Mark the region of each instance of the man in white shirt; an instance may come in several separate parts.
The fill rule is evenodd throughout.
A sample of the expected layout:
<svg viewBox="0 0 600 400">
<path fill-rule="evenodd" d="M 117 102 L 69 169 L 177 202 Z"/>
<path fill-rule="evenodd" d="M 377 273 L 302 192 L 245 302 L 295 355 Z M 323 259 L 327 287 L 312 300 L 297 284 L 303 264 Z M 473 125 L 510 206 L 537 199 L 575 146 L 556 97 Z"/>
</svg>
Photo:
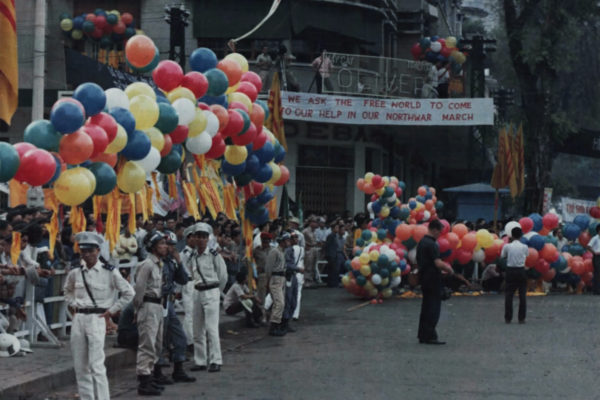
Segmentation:
<svg viewBox="0 0 600 400">
<path fill-rule="evenodd" d="M 520 324 L 525 323 L 526 313 L 526 304 L 527 278 L 525 268 L 525 261 L 529 253 L 528 247 L 519 241 L 523 234 L 520 227 L 516 227 L 511 230 L 512 241 L 504 246 L 501 253 L 501 258 L 507 258 L 505 298 L 505 323 L 511 323 L 513 312 L 512 302 L 515 290 L 519 290 L 519 303 L 518 320 Z"/>
<path fill-rule="evenodd" d="M 587 249 L 592 252 L 593 256 L 593 264 L 594 268 L 593 279 L 593 295 L 600 295 L 600 223 L 596 227 L 596 235 L 592 238 L 588 244 Z"/>
</svg>

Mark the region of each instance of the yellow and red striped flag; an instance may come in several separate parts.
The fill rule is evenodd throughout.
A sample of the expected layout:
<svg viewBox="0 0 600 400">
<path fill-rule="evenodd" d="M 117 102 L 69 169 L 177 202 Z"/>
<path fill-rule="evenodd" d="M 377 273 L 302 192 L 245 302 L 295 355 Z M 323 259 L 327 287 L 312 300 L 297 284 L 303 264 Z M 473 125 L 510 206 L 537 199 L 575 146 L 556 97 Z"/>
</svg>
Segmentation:
<svg viewBox="0 0 600 400">
<path fill-rule="evenodd" d="M 515 136 L 514 140 L 513 159 L 515 162 L 515 174 L 517 190 L 517 194 L 521 194 L 523 192 L 525 184 L 524 179 L 524 146 L 523 127 L 521 123 Z"/>
<path fill-rule="evenodd" d="M 18 102 L 18 67 L 17 44 L 16 17 L 15 0 L 0 0 L 0 37 L 2 41 L 2 49 L 0 52 L 0 119 L 10 125 L 13 116 L 17 108 Z"/>
<path fill-rule="evenodd" d="M 505 157 L 506 161 L 506 167 L 505 174 L 506 185 L 508 185 L 512 196 L 514 198 L 518 195 L 518 191 L 515 171 L 516 171 L 515 165 L 514 150 L 515 144 L 512 126 L 511 124 L 505 132 L 505 145 L 506 153 Z"/>
<path fill-rule="evenodd" d="M 269 93 L 268 103 L 269 115 L 264 125 L 272 132 L 275 137 L 287 152 L 287 144 L 285 136 L 283 119 L 282 114 L 281 94 L 279 74 L 275 71 L 273 78 L 271 87 Z"/>
</svg>

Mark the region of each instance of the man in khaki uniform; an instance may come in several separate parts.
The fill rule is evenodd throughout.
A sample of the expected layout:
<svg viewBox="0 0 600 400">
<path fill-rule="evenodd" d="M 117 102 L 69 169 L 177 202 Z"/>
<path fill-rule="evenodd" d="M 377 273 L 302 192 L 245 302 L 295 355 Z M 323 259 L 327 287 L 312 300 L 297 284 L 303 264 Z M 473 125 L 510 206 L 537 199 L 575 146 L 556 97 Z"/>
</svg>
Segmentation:
<svg viewBox="0 0 600 400">
<path fill-rule="evenodd" d="M 81 266 L 71 270 L 68 275 L 64 287 L 64 292 L 67 303 L 74 313 L 70 338 L 79 395 L 82 400 L 110 400 L 109 387 L 106 375 L 104 347 L 106 330 L 106 320 L 119 311 L 134 298 L 134 290 L 115 267 L 99 261 L 100 247 L 104 241 L 103 237 L 94 232 L 80 232 L 75 237 L 81 252 Z M 115 301 L 119 293 L 119 299 Z"/>
<path fill-rule="evenodd" d="M 139 338 L 136 370 L 139 382 L 138 395 L 160 395 L 160 389 L 164 389 L 163 384 L 170 384 L 174 382 L 160 373 L 160 369 L 154 369 L 162 351 L 162 343 L 164 319 L 166 309 L 163 306 L 161 298 L 162 280 L 162 259 L 167 253 L 167 246 L 164 234 L 155 230 L 147 235 L 146 242 L 149 255 L 137 268 L 135 279 L 136 294 L 134 298 L 133 303 L 136 314 Z M 153 369 L 155 373 L 153 382 L 152 375 Z"/>
<path fill-rule="evenodd" d="M 227 282 L 227 268 L 222 256 L 216 251 L 208 248 L 209 235 L 212 230 L 208 224 L 200 222 L 195 225 L 194 231 L 197 247 L 188 261 L 188 267 L 192 275 L 195 290 L 194 295 L 193 325 L 194 335 L 194 358 L 195 366 L 190 369 L 194 371 L 206 370 L 208 365 L 208 372 L 220 372 L 222 361 L 219 333 L 220 295 Z"/>
<path fill-rule="evenodd" d="M 268 255 L 266 263 L 266 273 L 268 281 L 268 290 L 271 295 L 273 302 L 270 321 L 271 323 L 269 334 L 273 336 L 283 336 L 287 333 L 282 325 L 282 318 L 284 309 L 285 301 L 284 293 L 285 289 L 285 249 L 290 246 L 291 237 L 288 233 L 284 233 L 277 238 L 279 246 L 271 250 Z"/>
<path fill-rule="evenodd" d="M 317 240 L 315 235 L 315 231 L 318 225 L 315 218 L 311 217 L 309 220 L 309 227 L 304 229 L 303 233 L 305 244 L 305 250 L 304 263 L 305 269 L 304 273 L 305 279 L 304 286 L 308 288 L 315 285 L 315 276 L 316 264 L 318 260 L 319 249 Z"/>
<path fill-rule="evenodd" d="M 271 244 L 272 235 L 267 232 L 260 232 L 261 246 L 257 247 L 253 252 L 253 255 L 256 266 L 257 276 L 257 296 L 261 303 L 264 304 L 266 295 L 268 282 L 266 272 L 265 272 L 267 257 L 272 248 L 270 242 Z M 263 311 L 263 319 L 265 314 L 264 308 L 260 307 Z"/>
</svg>

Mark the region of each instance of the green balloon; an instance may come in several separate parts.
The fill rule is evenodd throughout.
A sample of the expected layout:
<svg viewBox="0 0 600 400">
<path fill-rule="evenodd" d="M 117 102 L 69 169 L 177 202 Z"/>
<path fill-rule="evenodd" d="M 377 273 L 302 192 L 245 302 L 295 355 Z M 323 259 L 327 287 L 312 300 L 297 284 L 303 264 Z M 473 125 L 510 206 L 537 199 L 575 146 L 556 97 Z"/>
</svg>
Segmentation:
<svg viewBox="0 0 600 400">
<path fill-rule="evenodd" d="M 49 151 L 57 152 L 59 150 L 59 146 L 62 136 L 53 126 L 50 121 L 44 120 L 38 120 L 30 123 L 26 128 L 24 134 L 24 141 L 32 144 L 39 148 Z"/>
<path fill-rule="evenodd" d="M 252 180 L 252 176 L 250 174 L 246 173 L 242 173 L 242 174 L 235 176 L 234 179 L 238 187 L 244 186 L 248 184 Z"/>
<path fill-rule="evenodd" d="M 360 275 L 356 277 L 356 283 L 360 286 L 364 286 L 366 284 L 367 280 L 363 275 Z"/>
<path fill-rule="evenodd" d="M 162 158 L 157 170 L 162 173 L 166 174 L 170 174 L 174 173 L 178 170 L 182 163 L 181 158 L 181 154 L 176 151 L 172 150 L 169 154 Z"/>
<path fill-rule="evenodd" d="M 91 21 L 85 21 L 82 26 L 83 31 L 87 33 L 89 33 L 94 32 L 95 28 L 95 26 L 93 22 Z"/>
<path fill-rule="evenodd" d="M 170 133 L 177 128 L 179 118 L 177 113 L 175 109 L 171 105 L 164 103 L 159 103 L 159 118 L 155 125 L 156 128 L 160 130 L 164 134 Z"/>
<path fill-rule="evenodd" d="M 108 48 L 112 45 L 112 41 L 110 37 L 111 36 L 103 36 L 100 41 L 100 47 L 103 48 Z"/>
<path fill-rule="evenodd" d="M 238 136 L 243 134 L 249 129 L 251 121 L 249 116 L 244 110 L 238 109 L 234 109 L 242 116 L 244 123 L 244 125 L 242 130 L 239 134 Z"/>
<path fill-rule="evenodd" d="M 118 21 L 119 19 L 117 15 L 113 14 L 108 14 L 106 17 L 106 21 L 111 25 L 115 25 Z"/>
<path fill-rule="evenodd" d="M 14 147 L 9 144 L 4 142 L 0 142 L 0 182 L 6 182 L 13 178 L 17 171 L 19 167 L 20 163 L 20 158 L 18 153 Z"/>
<path fill-rule="evenodd" d="M 92 172 L 96 179 L 96 187 L 93 195 L 105 195 L 109 193 L 113 190 L 117 183 L 117 178 L 116 174 L 114 170 L 111 166 L 106 163 L 102 162 L 94 162 L 89 165 L 88 169 Z"/>
<path fill-rule="evenodd" d="M 256 102 L 255 103 L 259 105 L 263 108 L 265 115 L 264 120 L 266 121 L 268 118 L 269 114 L 269 110 L 268 106 L 266 102 L 262 100 L 256 100 Z"/>
</svg>

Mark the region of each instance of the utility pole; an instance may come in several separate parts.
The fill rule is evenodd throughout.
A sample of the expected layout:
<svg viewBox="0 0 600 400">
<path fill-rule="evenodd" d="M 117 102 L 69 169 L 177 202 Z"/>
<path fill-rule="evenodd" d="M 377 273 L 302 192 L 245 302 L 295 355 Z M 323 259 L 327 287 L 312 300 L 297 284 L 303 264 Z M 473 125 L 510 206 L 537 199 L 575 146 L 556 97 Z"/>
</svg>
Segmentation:
<svg viewBox="0 0 600 400">
<path fill-rule="evenodd" d="M 508 106 L 515 105 L 514 96 L 515 92 L 514 89 L 507 89 L 501 86 L 500 88 L 492 92 L 494 100 L 498 113 L 498 118 L 501 124 L 507 120 Z"/>
<path fill-rule="evenodd" d="M 165 16 L 164 20 L 170 25 L 170 40 L 169 59 L 178 62 L 185 71 L 186 56 L 185 53 L 185 28 L 189 25 L 188 20 L 190 13 L 183 4 L 178 5 L 165 5 Z"/>
</svg>

